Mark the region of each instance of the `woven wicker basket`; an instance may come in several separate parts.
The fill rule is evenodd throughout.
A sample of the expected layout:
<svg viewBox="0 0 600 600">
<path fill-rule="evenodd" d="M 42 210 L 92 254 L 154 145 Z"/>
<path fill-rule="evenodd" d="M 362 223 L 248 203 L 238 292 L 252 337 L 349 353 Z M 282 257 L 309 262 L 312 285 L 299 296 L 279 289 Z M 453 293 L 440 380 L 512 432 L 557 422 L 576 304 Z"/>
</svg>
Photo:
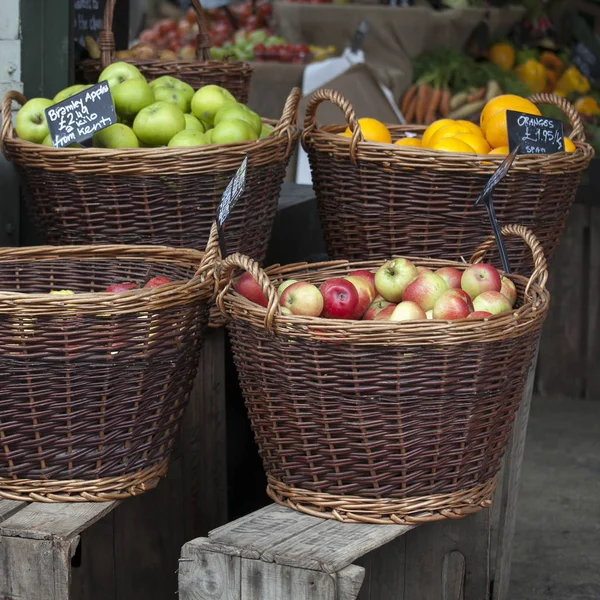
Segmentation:
<svg viewBox="0 0 600 600">
<path fill-rule="evenodd" d="M 338 93 L 330 90 L 316 91 L 307 106 L 302 142 L 309 158 L 329 258 L 355 260 L 379 259 L 398 253 L 414 256 L 441 258 L 469 257 L 483 240 L 490 226 L 485 208 L 473 204 L 489 178 L 503 160 L 503 156 L 476 156 L 364 142 L 351 104 Z M 581 120 L 573 106 L 566 100 L 549 94 L 537 94 L 529 99 L 538 104 L 552 104 L 562 108 L 574 126 L 570 136 L 578 149 L 573 153 L 516 157 L 509 173 L 498 186 L 494 194 L 494 204 L 500 224 L 520 223 L 533 230 L 550 260 L 561 236 L 583 172 L 594 155 L 593 149 L 586 143 Z M 318 105 L 327 100 L 340 107 L 353 134 L 351 139 L 334 134 L 343 131 L 343 126 L 317 127 L 316 120 Z M 531 272 L 531 256 L 514 240 L 509 246 L 512 258 L 511 267 L 518 272 Z M 423 133 L 424 126 L 392 126 L 390 130 L 394 141 L 407 132 Z M 490 261 L 499 266 L 498 256 L 495 251 Z"/>
<path fill-rule="evenodd" d="M 106 501 L 137 495 L 156 486 L 166 471 L 173 441 L 194 381 L 211 302 L 216 290 L 214 273 L 218 251 L 215 228 L 206 252 L 155 246 L 93 246 L 39 247 L 0 250 L 0 477 L 0 498 L 31 501 Z M 147 279 L 162 274 L 173 282 L 154 289 L 137 289 L 119 295 L 103 292 L 110 284 L 133 280 L 142 287 Z M 50 295 L 49 290 L 73 290 L 75 295 Z"/>
<path fill-rule="evenodd" d="M 247 104 L 251 77 L 253 69 L 248 63 L 233 61 L 216 61 L 210 59 L 210 40 L 205 16 L 199 0 L 190 0 L 195 11 L 199 29 L 196 43 L 196 60 L 160 60 L 156 59 L 148 60 L 127 59 L 124 61 L 135 65 L 149 81 L 165 75 L 176 77 L 186 82 L 195 89 L 210 84 L 218 85 L 229 90 L 239 102 Z M 115 49 L 114 35 L 112 30 L 113 16 L 116 0 L 106 0 L 103 24 L 99 34 L 99 44 L 101 51 L 101 60 L 87 59 L 79 64 L 87 81 L 95 84 L 102 70 L 114 61 Z"/>
<path fill-rule="evenodd" d="M 225 285 L 217 297 L 217 304 L 229 320 L 228 329 L 246 405 L 268 479 L 268 493 L 274 501 L 317 516 L 345 521 L 414 524 L 438 519 L 461 517 L 491 504 L 501 459 L 533 360 L 550 299 L 545 287 L 547 272 L 543 250 L 532 233 L 522 226 L 507 226 L 503 234 L 524 240 L 533 252 L 535 269 L 530 279 L 511 275 L 519 291 L 514 311 L 482 320 L 389 322 L 385 321 L 350 321 L 280 315 L 276 285 L 287 278 L 320 283 L 329 278 L 343 276 L 358 268 L 377 269 L 382 262 L 335 262 L 270 267 L 263 272 L 254 261 L 238 254 L 223 261 L 220 281 L 231 281 L 231 273 L 239 267 L 250 272 L 268 297 L 268 309 L 252 303 Z M 467 268 L 463 263 L 429 259 L 414 261 L 418 266 Z M 495 242 L 488 238 L 471 259 L 478 263 Z"/>
</svg>

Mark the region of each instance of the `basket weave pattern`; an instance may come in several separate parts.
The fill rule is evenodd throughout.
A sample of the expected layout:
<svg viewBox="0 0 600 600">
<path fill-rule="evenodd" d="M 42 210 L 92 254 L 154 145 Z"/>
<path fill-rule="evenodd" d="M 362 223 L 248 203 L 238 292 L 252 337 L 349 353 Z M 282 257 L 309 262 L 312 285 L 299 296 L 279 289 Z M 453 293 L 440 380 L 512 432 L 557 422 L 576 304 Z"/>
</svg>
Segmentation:
<svg viewBox="0 0 600 600">
<path fill-rule="evenodd" d="M 320 283 L 331 277 L 344 276 L 356 268 L 376 269 L 380 262 L 337 262 L 269 268 L 261 275 L 256 266 L 243 257 L 231 257 L 225 261 L 226 269 L 241 266 L 254 275 L 272 300 L 267 310 L 252 304 L 227 288 L 218 297 L 219 306 L 229 316 L 228 329 L 240 380 L 252 426 L 269 481 L 268 492 L 274 500 L 309 513 L 345 521 L 416 523 L 452 516 L 459 517 L 489 505 L 514 418 L 533 359 L 550 298 L 544 288 L 546 273 L 542 250 L 525 228 L 505 228 L 505 235 L 525 235 L 535 248 L 536 271 L 532 280 L 513 276 L 520 297 L 514 311 L 482 322 L 467 320 L 456 322 L 437 321 L 396 323 L 372 321 L 343 321 L 280 315 L 266 275 L 276 284 L 289 278 Z M 414 263 L 434 268 L 449 265 L 466 268 L 450 261 L 418 260 Z M 482 251 L 473 260 L 482 260 Z"/>
<path fill-rule="evenodd" d="M 383 259 L 392 254 L 439 258 L 468 258 L 482 241 L 490 227 L 485 206 L 473 206 L 479 194 L 504 157 L 500 156 L 473 156 L 364 142 L 351 105 L 338 92 L 319 90 L 308 104 L 302 141 L 308 155 L 329 258 L 354 260 Z M 573 125 L 571 136 L 577 147 L 576 153 L 517 157 L 509 173 L 494 191 L 494 206 L 500 223 L 520 223 L 532 229 L 544 248 L 550 261 L 559 241 L 583 172 L 594 155 L 593 149 L 586 143 L 581 120 L 576 110 L 565 100 L 546 93 L 531 97 L 534 102 L 556 104 L 568 115 Z M 353 133 L 351 140 L 334 134 L 343 132 L 344 126 L 316 127 L 316 114 L 319 104 L 330 100 L 342 109 Z M 514 240 L 507 244 L 512 260 L 511 267 L 518 272 L 528 272 L 532 269 L 531 255 L 523 245 Z M 418 126 L 389 126 L 394 141 L 408 132 L 422 133 L 425 128 Z M 498 253 L 492 252 L 489 261 L 499 266 Z"/>
<path fill-rule="evenodd" d="M 0 371 L 3 383 L 0 389 L 0 498 L 54 501 L 108 500 L 134 495 L 155 486 L 166 469 L 173 441 L 194 380 L 214 289 L 214 265 L 216 254 L 162 247 L 75 246 L 0 250 Z M 143 285 L 147 279 L 161 274 L 173 282 L 152 290 L 136 290 L 120 295 L 101 293 L 109 284 L 132 280 Z M 74 296 L 49 296 L 49 290 L 74 290 Z"/>
</svg>

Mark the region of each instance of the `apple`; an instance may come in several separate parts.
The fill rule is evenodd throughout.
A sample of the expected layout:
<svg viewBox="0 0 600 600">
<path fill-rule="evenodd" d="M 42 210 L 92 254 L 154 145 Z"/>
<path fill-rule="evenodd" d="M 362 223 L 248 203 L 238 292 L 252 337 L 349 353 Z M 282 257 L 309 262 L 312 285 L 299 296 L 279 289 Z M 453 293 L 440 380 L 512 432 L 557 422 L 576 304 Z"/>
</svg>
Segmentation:
<svg viewBox="0 0 600 600">
<path fill-rule="evenodd" d="M 127 125 L 116 123 L 95 133 L 93 137 L 93 143 L 94 147 L 103 148 L 139 148 L 139 142 L 133 130 Z"/>
<path fill-rule="evenodd" d="M 168 144 L 168 147 L 200 146 L 209 144 L 210 143 L 207 139 L 205 134 L 196 130 L 184 129 L 171 138 Z"/>
<path fill-rule="evenodd" d="M 41 143 L 42 143 L 42 145 L 53 147 L 51 134 L 48 134 Z"/>
<path fill-rule="evenodd" d="M 180 108 L 185 113 L 189 113 L 190 109 L 190 102 L 184 92 L 165 87 L 158 87 L 153 92 L 156 101 L 162 101 L 174 104 Z"/>
<path fill-rule="evenodd" d="M 487 317 L 492 316 L 492 313 L 485 311 L 474 311 L 469 314 L 467 318 L 471 319 L 478 318 L 483 318 Z"/>
<path fill-rule="evenodd" d="M 185 129 L 185 118 L 183 112 L 175 105 L 163 102 L 156 102 L 144 108 L 139 112 L 135 118 L 133 125 L 133 130 L 140 141 L 151 146 L 161 146 L 166 145 L 176 134 Z"/>
<path fill-rule="evenodd" d="M 371 291 L 372 296 L 374 299 L 377 295 L 377 292 L 375 284 L 375 274 L 367 270 L 359 269 L 360 270 L 355 270 L 349 273 L 349 277 L 359 277 L 365 280 L 369 284 Z"/>
<path fill-rule="evenodd" d="M 235 287 L 236 291 L 249 300 L 264 307 L 268 305 L 267 299 L 259 285 L 255 281 L 253 277 L 250 273 L 246 272 L 239 279 Z"/>
<path fill-rule="evenodd" d="M 321 314 L 324 304 L 324 300 L 322 294 L 316 286 L 307 282 L 299 281 L 287 287 L 283 290 L 280 300 L 280 305 L 287 308 L 295 315 L 312 316 L 317 317 Z"/>
<path fill-rule="evenodd" d="M 49 132 L 45 114 L 45 110 L 54 104 L 54 101 L 44 98 L 33 98 L 25 103 L 17 113 L 15 127 L 17 135 L 24 140 L 39 144 L 48 136 Z"/>
<path fill-rule="evenodd" d="M 171 281 L 170 279 L 164 276 L 158 276 L 151 278 L 144 286 L 144 288 L 153 288 L 161 286 L 172 282 Z"/>
<path fill-rule="evenodd" d="M 331 278 L 321 284 L 319 290 L 323 298 L 324 303 L 322 316 L 326 318 L 347 319 L 353 319 L 358 307 L 359 301 L 359 294 L 353 283 L 343 278 Z"/>
<path fill-rule="evenodd" d="M 289 308 L 280 306 L 280 311 L 282 315 L 289 315 L 293 314 Z"/>
<path fill-rule="evenodd" d="M 138 289 L 138 284 L 131 282 L 126 282 L 118 284 L 113 284 L 106 288 L 105 292 L 112 293 L 122 293 L 134 289 Z"/>
<path fill-rule="evenodd" d="M 58 103 L 84 90 L 89 86 L 81 84 L 77 84 L 68 87 L 60 91 L 54 96 L 53 101 L 54 103 Z"/>
<path fill-rule="evenodd" d="M 48 293 L 51 295 L 55 295 L 66 296 L 75 295 L 75 291 L 74 293 L 73 291 L 68 289 L 63 289 L 65 290 L 53 290 Z"/>
<path fill-rule="evenodd" d="M 453 267 L 444 267 L 435 271 L 436 275 L 437 274 L 445 280 L 447 284 L 449 289 L 460 289 L 461 285 L 462 271 Z"/>
<path fill-rule="evenodd" d="M 262 124 L 261 131 L 259 135 L 259 139 L 263 139 L 269 136 L 272 132 L 274 128 L 273 126 L 266 124 Z"/>
<path fill-rule="evenodd" d="M 236 103 L 234 96 L 228 90 L 216 85 L 205 85 L 196 91 L 191 101 L 191 105 L 192 113 L 198 118 L 213 123 L 214 117 L 221 107 L 228 103 Z"/>
<path fill-rule="evenodd" d="M 462 289 L 451 288 L 444 293 L 446 294 L 457 297 L 461 299 L 466 303 L 468 307 L 471 313 L 474 309 L 472 301 L 469 295 Z"/>
<path fill-rule="evenodd" d="M 246 122 L 253 130 L 256 134 L 256 140 L 262 131 L 262 122 L 259 115 L 244 105 L 237 103 L 227 103 L 217 111 L 213 120 L 215 127 L 224 121 L 239 120 Z"/>
<path fill-rule="evenodd" d="M 426 311 L 426 316 L 429 320 L 433 319 L 433 309 Z"/>
<path fill-rule="evenodd" d="M 281 296 L 284 290 L 291 285 L 298 282 L 296 281 L 298 280 L 290 279 L 282 282 L 277 289 L 277 292 L 280 299 L 282 297 Z"/>
<path fill-rule="evenodd" d="M 490 291 L 494 291 L 499 292 L 501 288 L 501 281 L 499 272 L 492 265 L 482 263 L 469 266 L 463 273 L 461 279 L 461 288 L 473 299 L 483 292 Z"/>
<path fill-rule="evenodd" d="M 387 301 L 396 303 L 400 301 L 407 286 L 418 276 L 416 268 L 412 262 L 407 259 L 399 258 L 387 262 L 379 268 L 375 275 L 375 284 L 377 292 Z"/>
<path fill-rule="evenodd" d="M 194 89 L 187 83 L 171 76 L 162 76 L 151 82 L 150 86 L 157 101 L 164 101 L 176 104 L 185 113 L 189 113 L 191 108 L 191 102 L 194 95 Z"/>
<path fill-rule="evenodd" d="M 428 268 L 423 266 L 418 266 L 417 269 L 418 276 L 424 273 L 432 272 L 431 269 Z"/>
<path fill-rule="evenodd" d="M 508 312 L 512 309 L 510 302 L 505 296 L 498 291 L 489 290 L 482 293 L 474 298 L 473 303 L 475 311 L 484 311 L 493 314 L 498 314 Z"/>
<path fill-rule="evenodd" d="M 410 301 L 401 301 L 395 308 L 388 320 L 391 321 L 402 321 L 422 319 L 426 319 L 427 317 L 426 313 L 416 302 Z"/>
<path fill-rule="evenodd" d="M 236 119 L 222 122 L 215 126 L 210 137 L 211 143 L 216 144 L 226 144 L 241 143 L 257 139 L 257 135 L 253 129 L 244 121 Z"/>
<path fill-rule="evenodd" d="M 152 104 L 155 100 L 152 90 L 145 79 L 132 79 L 123 82 L 115 87 L 111 92 L 116 112 L 121 119 L 126 122 L 132 122 L 136 115 L 144 108 Z"/>
<path fill-rule="evenodd" d="M 111 92 L 124 82 L 133 79 L 145 79 L 141 72 L 133 64 L 120 61 L 107 66 L 101 73 L 98 79 L 98 82 L 107 81 Z"/>
<path fill-rule="evenodd" d="M 385 320 L 397 305 L 386 300 L 381 296 L 377 296 L 371 303 L 363 315 L 362 320 L 375 320 L 379 314 L 392 307 L 390 312 L 389 310 L 384 318 Z"/>
<path fill-rule="evenodd" d="M 504 295 L 509 301 L 513 308 L 515 304 L 517 299 L 517 292 L 516 287 L 513 281 L 504 274 L 501 278 L 501 286 L 500 293 Z"/>
<path fill-rule="evenodd" d="M 186 129 L 189 130 L 200 131 L 198 132 L 205 133 L 205 128 L 201 121 L 191 114 L 185 113 L 184 116 L 186 123 Z"/>
<path fill-rule="evenodd" d="M 370 282 L 359 276 L 347 276 L 345 279 L 353 284 L 357 291 L 359 298 L 353 318 L 356 319 L 360 319 L 363 315 L 375 297 L 375 293 L 373 293 Z"/>
<path fill-rule="evenodd" d="M 456 294 L 453 294 L 454 289 L 449 289 L 438 298 L 433 308 L 433 319 L 454 320 L 466 318 L 471 312 L 465 300 Z"/>
<path fill-rule="evenodd" d="M 448 286 L 443 278 L 432 272 L 430 273 L 424 273 L 420 275 L 407 286 L 402 297 L 403 301 L 411 301 L 416 303 L 425 311 L 433 309 L 436 302 L 443 293 L 448 290 Z"/>
</svg>

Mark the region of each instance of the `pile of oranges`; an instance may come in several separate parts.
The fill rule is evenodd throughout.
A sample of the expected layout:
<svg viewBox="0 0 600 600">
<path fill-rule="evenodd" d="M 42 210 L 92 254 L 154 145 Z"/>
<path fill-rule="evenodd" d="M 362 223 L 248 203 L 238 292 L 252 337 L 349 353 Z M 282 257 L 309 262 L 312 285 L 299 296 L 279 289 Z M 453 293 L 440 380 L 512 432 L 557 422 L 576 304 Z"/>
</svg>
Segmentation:
<svg viewBox="0 0 600 600">
<path fill-rule="evenodd" d="M 442 119 L 435 121 L 426 129 L 421 137 L 404 137 L 395 141 L 394 145 L 442 151 L 482 155 L 493 154 L 505 155 L 509 153 L 506 111 L 509 110 L 541 116 L 538 107 L 527 99 L 514 95 L 501 95 L 491 100 L 486 104 L 481 113 L 479 126 L 469 121 L 462 120 Z M 387 127 L 375 119 L 365 118 L 358 121 L 365 141 L 384 143 L 392 143 L 392 137 Z M 565 152 L 575 152 L 575 146 L 572 141 L 565 137 Z M 352 134 L 348 127 L 341 135 L 350 138 Z"/>
</svg>

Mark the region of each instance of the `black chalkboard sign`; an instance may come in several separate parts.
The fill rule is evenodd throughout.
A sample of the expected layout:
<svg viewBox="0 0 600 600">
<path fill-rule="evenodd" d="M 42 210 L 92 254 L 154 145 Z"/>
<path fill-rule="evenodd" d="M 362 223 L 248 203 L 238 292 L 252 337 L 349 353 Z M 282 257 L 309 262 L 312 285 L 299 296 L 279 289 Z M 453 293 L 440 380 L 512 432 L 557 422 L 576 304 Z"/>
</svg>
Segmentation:
<svg viewBox="0 0 600 600">
<path fill-rule="evenodd" d="M 551 154 L 564 151 L 564 137 L 563 122 L 556 119 L 507 110 L 506 115 L 510 152 L 520 144 L 518 154 Z"/>
<path fill-rule="evenodd" d="M 79 143 L 92 137 L 96 132 L 117 122 L 116 114 L 108 83 L 104 81 L 49 107 L 45 111 L 47 121 L 52 141 L 53 147 L 65 147 L 75 143 Z"/>
<path fill-rule="evenodd" d="M 222 196 L 221 202 L 218 207 L 216 221 L 222 257 L 227 255 L 223 232 L 222 228 L 224 223 L 237 202 L 243 194 L 246 183 L 246 176 L 248 160 L 247 155 L 243 160 L 241 164 L 233 178 L 229 183 Z"/>
<path fill-rule="evenodd" d="M 572 64 L 592 83 L 600 80 L 600 57 L 595 54 L 585 43 L 580 41 L 573 48 L 570 59 Z"/>
<path fill-rule="evenodd" d="M 106 0 L 71 0 L 72 4 L 72 38 L 80 48 L 85 48 L 85 36 L 88 35 L 98 42 L 99 32 L 102 27 Z M 129 0 L 118 0 L 115 5 L 113 19 L 113 31 L 115 39 L 115 44 L 117 49 L 124 49 L 128 47 L 129 37 Z"/>
</svg>

